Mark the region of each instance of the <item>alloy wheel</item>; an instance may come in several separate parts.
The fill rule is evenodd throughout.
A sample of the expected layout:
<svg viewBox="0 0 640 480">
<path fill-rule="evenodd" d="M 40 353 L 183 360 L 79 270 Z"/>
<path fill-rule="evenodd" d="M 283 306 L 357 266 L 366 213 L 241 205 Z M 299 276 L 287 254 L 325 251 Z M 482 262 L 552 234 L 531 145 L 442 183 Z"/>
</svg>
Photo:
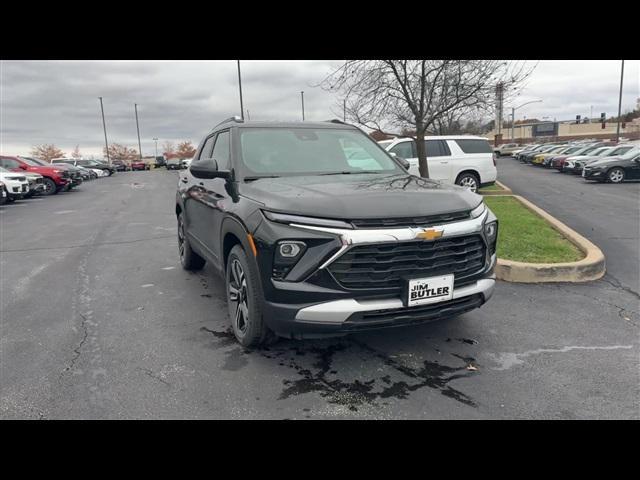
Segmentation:
<svg viewBox="0 0 640 480">
<path fill-rule="evenodd" d="M 469 188 L 474 194 L 477 190 L 477 182 L 474 177 L 470 176 L 466 176 L 462 178 L 460 182 L 460 186 Z"/>
<path fill-rule="evenodd" d="M 179 254 L 181 259 L 183 259 L 185 250 L 184 240 L 184 228 L 182 216 L 180 215 L 178 218 L 178 240 Z"/>
<path fill-rule="evenodd" d="M 622 170 L 618 169 L 613 169 L 609 174 L 609 180 L 614 183 L 619 183 L 623 180 L 624 176 L 624 174 Z"/>
<path fill-rule="evenodd" d="M 231 277 L 228 281 L 228 293 L 231 306 L 232 319 L 234 328 L 241 337 L 246 333 L 249 320 L 248 295 L 246 278 L 241 263 L 234 257 L 231 267 Z"/>
</svg>

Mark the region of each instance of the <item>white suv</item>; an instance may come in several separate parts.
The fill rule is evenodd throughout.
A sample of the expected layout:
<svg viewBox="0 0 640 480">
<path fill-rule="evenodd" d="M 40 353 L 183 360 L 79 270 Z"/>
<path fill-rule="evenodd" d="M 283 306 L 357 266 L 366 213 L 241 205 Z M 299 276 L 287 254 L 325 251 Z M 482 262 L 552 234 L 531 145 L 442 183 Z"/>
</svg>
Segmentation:
<svg viewBox="0 0 640 480">
<path fill-rule="evenodd" d="M 29 193 L 29 183 L 26 176 L 23 174 L 10 171 L 0 167 L 0 181 L 4 183 L 7 191 L 9 201 L 13 201 L 16 199 L 20 199 Z"/>
<path fill-rule="evenodd" d="M 497 177 L 497 172 L 495 158 L 493 150 L 486 138 L 473 136 L 430 136 L 425 139 L 428 166 L 430 178 L 436 180 L 468 187 L 475 192 L 479 187 L 493 184 Z M 410 163 L 409 173 L 419 176 L 418 161 L 415 140 L 411 138 L 396 138 L 392 140 L 380 142 L 381 147 L 392 154 L 405 159 Z"/>
</svg>

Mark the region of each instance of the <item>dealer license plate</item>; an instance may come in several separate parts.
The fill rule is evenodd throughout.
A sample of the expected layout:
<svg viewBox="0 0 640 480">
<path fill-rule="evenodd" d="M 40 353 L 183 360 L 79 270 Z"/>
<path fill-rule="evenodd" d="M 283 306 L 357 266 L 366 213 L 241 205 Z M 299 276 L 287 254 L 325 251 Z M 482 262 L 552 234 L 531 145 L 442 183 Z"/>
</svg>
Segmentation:
<svg viewBox="0 0 640 480">
<path fill-rule="evenodd" d="M 406 292 L 407 298 L 407 306 L 411 307 L 421 305 L 436 303 L 446 301 L 452 299 L 454 282 L 454 274 L 449 275 L 414 279 L 408 279 Z"/>
</svg>

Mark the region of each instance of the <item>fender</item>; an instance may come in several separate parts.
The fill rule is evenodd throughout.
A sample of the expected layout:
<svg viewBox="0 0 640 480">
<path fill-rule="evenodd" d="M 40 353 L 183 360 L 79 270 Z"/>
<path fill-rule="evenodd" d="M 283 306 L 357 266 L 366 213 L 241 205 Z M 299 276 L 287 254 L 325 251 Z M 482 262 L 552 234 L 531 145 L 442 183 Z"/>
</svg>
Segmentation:
<svg viewBox="0 0 640 480">
<path fill-rule="evenodd" d="M 253 262 L 258 272 L 260 271 L 255 257 L 253 254 L 253 249 L 249 242 L 249 230 L 237 217 L 228 216 L 224 218 L 221 226 L 220 239 L 220 245 L 222 245 L 222 253 L 218 267 L 221 274 L 224 276 L 226 264 L 226 259 L 228 252 L 224 244 L 225 236 L 229 233 L 234 234 L 239 240 L 248 257 L 249 261 Z"/>
</svg>

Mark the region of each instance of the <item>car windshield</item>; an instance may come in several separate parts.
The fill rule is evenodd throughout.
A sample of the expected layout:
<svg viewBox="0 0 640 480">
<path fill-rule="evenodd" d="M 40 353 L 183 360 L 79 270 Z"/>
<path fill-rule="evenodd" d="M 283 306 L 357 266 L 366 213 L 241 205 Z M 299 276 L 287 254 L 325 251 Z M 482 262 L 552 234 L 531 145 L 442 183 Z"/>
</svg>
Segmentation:
<svg viewBox="0 0 640 480">
<path fill-rule="evenodd" d="M 634 148 L 632 149 L 619 157 L 624 160 L 629 160 L 635 158 L 635 156 L 639 154 L 640 152 L 640 148 Z"/>
<path fill-rule="evenodd" d="M 51 164 L 38 159 L 37 159 L 30 157 L 20 157 L 21 160 L 28 164 L 32 166 L 51 166 Z"/>
<path fill-rule="evenodd" d="M 591 155 L 594 156 L 604 156 L 612 150 L 611 147 L 603 147 L 603 148 L 595 150 L 596 151 L 591 152 Z"/>
<path fill-rule="evenodd" d="M 26 158 L 22 158 L 22 161 L 27 164 L 31 166 L 41 166 L 40 164 L 30 159 Z"/>
<path fill-rule="evenodd" d="M 359 131 L 329 128 L 269 128 L 248 127 L 239 129 L 241 157 L 248 176 L 279 176 L 333 174 L 378 173 L 404 173 L 396 163 L 371 139 Z"/>
</svg>

